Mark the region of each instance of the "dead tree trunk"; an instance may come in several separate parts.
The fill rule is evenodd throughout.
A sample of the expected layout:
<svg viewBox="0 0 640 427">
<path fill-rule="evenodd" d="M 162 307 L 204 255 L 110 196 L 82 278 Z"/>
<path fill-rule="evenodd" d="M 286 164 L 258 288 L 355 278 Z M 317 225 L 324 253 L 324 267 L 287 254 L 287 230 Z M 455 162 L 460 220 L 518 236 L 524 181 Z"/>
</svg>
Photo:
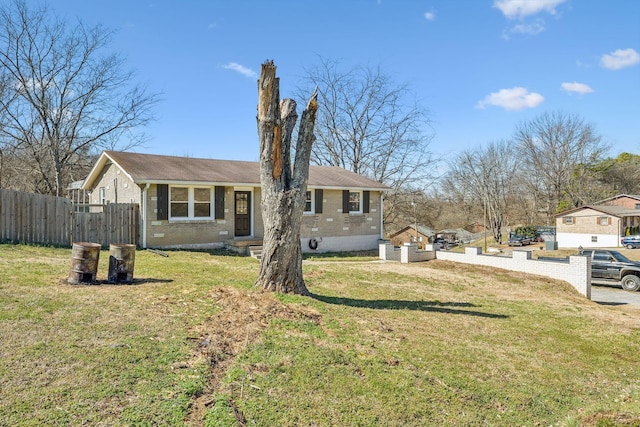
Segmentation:
<svg viewBox="0 0 640 427">
<path fill-rule="evenodd" d="M 258 114 L 257 118 L 260 143 L 260 175 L 262 190 L 262 215 L 265 229 L 259 277 L 256 284 L 266 290 L 284 293 L 309 294 L 304 281 L 302 271 L 302 252 L 300 242 L 300 232 L 308 178 L 311 149 L 315 138 L 313 134 L 317 109 L 317 91 L 312 95 L 302 116 L 298 132 L 293 168 L 291 164 L 291 140 L 297 118 L 295 101 L 289 99 L 279 100 L 279 80 L 276 76 L 276 67 L 271 60 L 262 64 L 259 86 Z"/>
</svg>

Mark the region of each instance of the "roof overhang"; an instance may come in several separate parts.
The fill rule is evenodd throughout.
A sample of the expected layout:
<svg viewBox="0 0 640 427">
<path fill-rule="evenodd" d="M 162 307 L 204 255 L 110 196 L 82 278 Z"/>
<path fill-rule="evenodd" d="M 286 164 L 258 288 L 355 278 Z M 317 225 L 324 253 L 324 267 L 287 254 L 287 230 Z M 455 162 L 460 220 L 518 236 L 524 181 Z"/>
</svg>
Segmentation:
<svg viewBox="0 0 640 427">
<path fill-rule="evenodd" d="M 602 206 L 587 205 L 568 210 L 555 215 L 556 219 L 561 217 L 568 216 L 574 213 L 584 210 L 590 210 L 598 212 L 602 214 L 618 218 L 633 216 L 640 216 L 640 210 L 621 208 L 623 209 L 617 209 L 617 207 L 608 206 Z M 617 211 L 612 210 L 616 209 Z"/>
</svg>

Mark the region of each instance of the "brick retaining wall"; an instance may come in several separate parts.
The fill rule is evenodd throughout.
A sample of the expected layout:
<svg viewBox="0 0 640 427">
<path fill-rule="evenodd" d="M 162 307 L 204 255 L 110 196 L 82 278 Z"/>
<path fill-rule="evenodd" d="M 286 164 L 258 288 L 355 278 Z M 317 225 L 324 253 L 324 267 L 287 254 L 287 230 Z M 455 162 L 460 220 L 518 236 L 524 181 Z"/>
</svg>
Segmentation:
<svg viewBox="0 0 640 427">
<path fill-rule="evenodd" d="M 466 247 L 464 253 L 434 250 L 433 246 L 419 252 L 416 245 L 406 245 L 397 250 L 390 244 L 384 243 L 379 246 L 380 258 L 386 260 L 393 260 L 406 263 L 434 259 L 439 259 L 470 264 L 487 266 L 549 277 L 565 281 L 569 283 L 581 294 L 591 300 L 591 259 L 585 256 L 571 256 L 567 259 L 549 260 L 532 260 L 530 251 L 514 250 L 512 257 L 507 257 L 491 255 L 483 255 L 481 247 Z M 400 252 L 400 257 L 396 256 L 396 252 Z"/>
</svg>

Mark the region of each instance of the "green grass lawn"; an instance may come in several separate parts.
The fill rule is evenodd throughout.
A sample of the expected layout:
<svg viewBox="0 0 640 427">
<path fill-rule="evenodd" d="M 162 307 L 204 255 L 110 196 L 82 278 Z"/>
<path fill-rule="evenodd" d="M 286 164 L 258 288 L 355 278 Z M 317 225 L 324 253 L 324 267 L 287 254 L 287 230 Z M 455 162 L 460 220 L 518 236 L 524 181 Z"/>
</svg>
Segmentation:
<svg viewBox="0 0 640 427">
<path fill-rule="evenodd" d="M 254 259 L 220 253 L 168 251 L 169 258 L 145 251 L 136 252 L 134 285 L 67 285 L 71 250 L 17 245 L 0 245 L 0 426 L 134 425 L 279 426 L 640 426 L 640 308 L 600 306 L 579 296 L 568 284 L 546 278 L 440 261 L 407 265 L 374 262 L 367 256 L 334 258 L 316 256 L 305 261 L 305 278 L 313 297 L 279 296 L 253 289 L 259 266 Z M 102 251 L 97 279 L 107 279 L 108 252 Z"/>
</svg>

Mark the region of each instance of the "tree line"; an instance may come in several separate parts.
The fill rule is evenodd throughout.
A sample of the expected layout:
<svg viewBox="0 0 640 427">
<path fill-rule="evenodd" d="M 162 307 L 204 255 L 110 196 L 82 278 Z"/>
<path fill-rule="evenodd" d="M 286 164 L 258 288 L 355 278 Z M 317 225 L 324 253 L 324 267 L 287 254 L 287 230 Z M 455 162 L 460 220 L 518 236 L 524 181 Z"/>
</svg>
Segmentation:
<svg viewBox="0 0 640 427">
<path fill-rule="evenodd" d="M 80 22 L 73 25 L 57 16 L 45 6 L 32 7 L 22 0 L 0 6 L 0 187 L 62 196 L 70 182 L 84 179 L 99 150 L 116 148 L 125 149 L 138 145 L 144 140 L 143 127 L 153 119 L 153 106 L 158 102 L 158 95 L 149 93 L 144 86 L 133 82 L 134 73 L 124 68 L 124 59 L 119 55 L 107 52 L 113 31 L 101 26 L 87 27 Z"/>
<path fill-rule="evenodd" d="M 528 122 L 523 122 L 517 126 L 511 139 L 489 143 L 478 148 L 463 151 L 451 162 L 449 171 L 443 178 L 438 195 L 450 206 L 466 206 L 465 217 L 447 216 L 443 218 L 445 224 L 433 224 L 437 226 L 445 226 L 473 218 L 480 218 L 488 227 L 496 241 L 503 241 L 505 228 L 510 229 L 520 226 L 555 225 L 555 215 L 565 210 L 596 202 L 618 194 L 640 194 L 640 156 L 628 153 L 622 153 L 616 157 L 607 157 L 608 149 L 592 124 L 586 122 L 576 115 L 560 112 L 546 112 Z"/>
<path fill-rule="evenodd" d="M 435 136 L 427 110 L 414 101 L 409 87 L 395 82 L 379 68 L 356 67 L 343 70 L 337 61 L 321 59 L 318 65 L 306 71 L 308 84 L 317 86 L 319 107 L 316 128 L 317 139 L 312 154 L 312 161 L 319 164 L 340 166 L 389 185 L 391 189 L 385 196 L 384 218 L 385 230 L 389 233 L 416 223 L 439 229 L 463 227 L 475 223 L 485 225 L 497 241 L 505 240 L 507 233 L 519 226 L 554 225 L 554 215 L 564 210 L 595 202 L 620 193 L 640 194 L 640 156 L 624 152 L 615 157 L 608 157 L 609 147 L 594 125 L 575 114 L 558 111 L 544 112 L 531 120 L 517 124 L 512 135 L 504 140 L 478 144 L 457 154 L 447 161 L 435 159 L 430 149 Z M 444 161 L 446 174 L 434 176 L 435 164 Z M 300 93 L 310 93 L 307 87 Z"/>
<path fill-rule="evenodd" d="M 306 69 L 297 91 L 301 106 L 316 87 L 318 108 L 314 132 L 316 139 L 310 156 L 311 164 L 340 166 L 388 185 L 392 189 L 385 196 L 384 222 L 386 231 L 391 232 L 415 222 L 437 229 L 460 227 L 476 222 L 486 224 L 496 240 L 504 240 L 506 231 L 520 225 L 550 225 L 559 211 L 601 200 L 619 193 L 640 194 L 640 156 L 628 152 L 610 158 L 608 146 L 593 124 L 574 114 L 560 111 L 546 112 L 531 120 L 517 124 L 512 135 L 502 140 L 477 144 L 447 160 L 435 159 L 431 149 L 435 136 L 428 109 L 418 103 L 409 85 L 397 83 L 379 67 L 361 66 L 346 68 L 337 60 L 318 58 L 317 64 Z M 79 21 L 73 25 L 59 18 L 45 6 L 32 7 L 22 0 L 15 0 L 0 9 L 0 187 L 62 196 L 71 182 L 83 179 L 89 171 L 97 155 L 104 149 L 126 150 L 140 145 L 145 139 L 144 126 L 154 119 L 154 107 L 159 101 L 159 95 L 148 92 L 144 85 L 135 82 L 134 72 L 125 69 L 124 58 L 107 52 L 113 31 L 101 26 L 86 27 Z M 434 176 L 437 163 L 446 165 L 444 176 Z"/>
</svg>

